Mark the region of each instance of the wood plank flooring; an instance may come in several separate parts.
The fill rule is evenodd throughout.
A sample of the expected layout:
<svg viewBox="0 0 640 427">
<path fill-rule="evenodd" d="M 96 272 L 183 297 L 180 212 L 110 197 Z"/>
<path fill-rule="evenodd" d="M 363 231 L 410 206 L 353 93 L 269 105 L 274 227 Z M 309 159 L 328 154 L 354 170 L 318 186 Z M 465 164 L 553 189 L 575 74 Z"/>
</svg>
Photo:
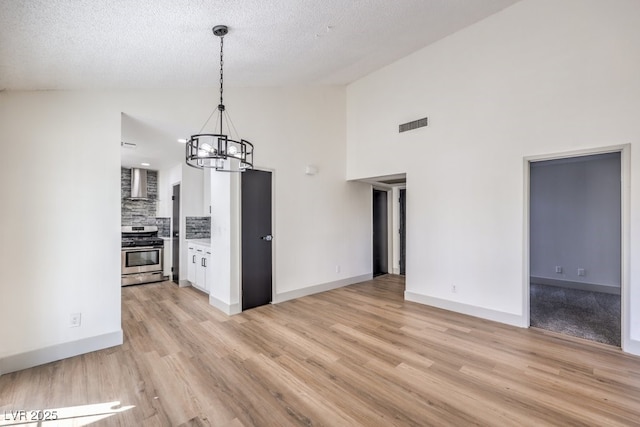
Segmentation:
<svg viewBox="0 0 640 427">
<path fill-rule="evenodd" d="M 488 426 L 593 425 L 640 425 L 640 359 L 607 346 L 534 329 L 521 329 L 403 301 L 404 281 L 400 276 L 389 276 L 288 302 L 260 307 L 229 318 L 208 305 L 207 296 L 191 288 L 178 288 L 169 282 L 123 288 L 122 308 L 125 345 L 9 374 L 0 377 L 0 425 L 22 425 L 6 419 L 14 410 L 58 410 L 59 421 L 36 425 L 149 426 L 286 426 L 290 425 L 367 426 L 484 425 Z"/>
</svg>

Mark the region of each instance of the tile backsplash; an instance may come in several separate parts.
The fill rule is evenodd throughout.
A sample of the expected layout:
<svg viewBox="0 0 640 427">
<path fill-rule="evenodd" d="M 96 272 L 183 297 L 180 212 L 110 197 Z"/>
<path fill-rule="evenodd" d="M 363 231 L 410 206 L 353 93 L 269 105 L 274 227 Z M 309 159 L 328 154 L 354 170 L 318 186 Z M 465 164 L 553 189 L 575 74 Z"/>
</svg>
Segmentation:
<svg viewBox="0 0 640 427">
<path fill-rule="evenodd" d="M 186 217 L 186 221 L 185 223 L 186 229 L 185 231 L 186 239 L 199 239 L 210 238 L 211 222 L 211 217 L 207 216 L 208 217 Z"/>
<path fill-rule="evenodd" d="M 156 217 L 155 219 L 155 223 L 158 228 L 158 236 L 161 237 L 170 237 L 171 218 L 161 217 Z"/>
<path fill-rule="evenodd" d="M 145 200 L 131 200 L 131 169 L 127 168 L 121 168 L 121 224 L 138 226 L 143 225 L 156 225 L 156 219 L 157 179 L 157 171 L 148 170 L 147 174 L 147 186 L 149 199 Z"/>
</svg>

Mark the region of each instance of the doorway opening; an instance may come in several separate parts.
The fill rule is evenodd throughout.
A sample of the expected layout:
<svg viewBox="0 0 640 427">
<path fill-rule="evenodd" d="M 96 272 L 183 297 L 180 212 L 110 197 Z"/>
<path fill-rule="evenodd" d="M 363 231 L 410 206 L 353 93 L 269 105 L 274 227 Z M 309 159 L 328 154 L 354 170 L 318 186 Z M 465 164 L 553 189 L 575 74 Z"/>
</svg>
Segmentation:
<svg viewBox="0 0 640 427">
<path fill-rule="evenodd" d="M 528 162 L 529 190 L 529 286 L 528 293 L 530 326 L 620 347 L 622 343 L 623 307 L 622 301 L 623 277 L 623 220 L 622 159 L 621 150 L 557 158 L 532 160 Z"/>
<path fill-rule="evenodd" d="M 371 211 L 372 237 L 372 277 L 387 274 L 404 275 L 406 271 L 407 248 L 407 235 L 406 192 L 407 182 L 405 173 L 366 178 L 362 178 L 357 180 L 371 185 L 372 193 Z"/>
<path fill-rule="evenodd" d="M 388 214 L 387 191 L 380 190 L 373 188 L 372 207 L 372 273 L 374 277 L 389 273 L 388 272 Z"/>
</svg>

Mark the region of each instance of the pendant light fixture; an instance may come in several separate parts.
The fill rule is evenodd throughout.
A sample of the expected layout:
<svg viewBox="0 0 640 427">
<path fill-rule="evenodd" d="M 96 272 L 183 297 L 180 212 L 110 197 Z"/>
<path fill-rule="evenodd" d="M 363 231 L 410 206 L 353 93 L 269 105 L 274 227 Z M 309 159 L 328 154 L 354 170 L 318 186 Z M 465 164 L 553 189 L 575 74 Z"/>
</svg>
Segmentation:
<svg viewBox="0 0 640 427">
<path fill-rule="evenodd" d="M 234 139 L 232 134 L 226 135 L 223 130 L 223 122 L 227 124 L 227 129 L 237 134 L 223 103 L 223 53 L 224 37 L 228 32 L 228 27 L 224 25 L 216 25 L 212 30 L 214 35 L 220 38 L 220 101 L 218 106 L 210 115 L 198 133 L 191 136 L 186 143 L 186 163 L 190 166 L 197 168 L 212 168 L 218 171 L 229 172 L 242 172 L 253 167 L 253 144 L 243 139 Z M 214 133 L 202 133 L 217 109 L 218 113 Z"/>
</svg>

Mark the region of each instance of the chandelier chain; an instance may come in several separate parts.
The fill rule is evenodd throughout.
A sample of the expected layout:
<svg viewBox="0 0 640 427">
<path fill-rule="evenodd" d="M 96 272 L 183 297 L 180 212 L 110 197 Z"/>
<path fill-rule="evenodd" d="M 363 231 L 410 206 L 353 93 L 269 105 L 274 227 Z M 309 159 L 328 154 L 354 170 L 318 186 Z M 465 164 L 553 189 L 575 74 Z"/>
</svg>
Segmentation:
<svg viewBox="0 0 640 427">
<path fill-rule="evenodd" d="M 223 49 L 224 37 L 220 37 L 220 105 L 223 105 L 223 63 L 224 65 L 223 56 Z"/>
</svg>

